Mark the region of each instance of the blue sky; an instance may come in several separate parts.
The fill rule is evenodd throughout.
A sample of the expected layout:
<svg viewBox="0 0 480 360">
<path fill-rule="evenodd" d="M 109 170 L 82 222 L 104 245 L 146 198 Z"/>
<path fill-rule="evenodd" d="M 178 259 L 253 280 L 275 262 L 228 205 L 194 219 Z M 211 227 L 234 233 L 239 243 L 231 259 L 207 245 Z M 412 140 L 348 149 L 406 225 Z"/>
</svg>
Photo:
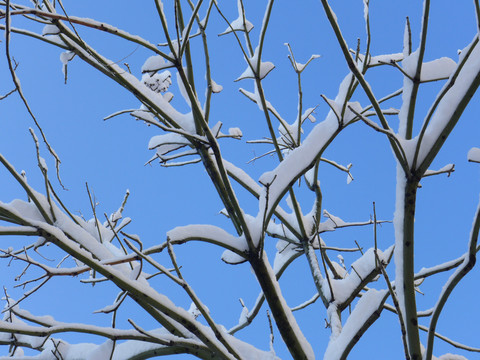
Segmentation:
<svg viewBox="0 0 480 360">
<path fill-rule="evenodd" d="M 215 224 L 234 232 L 227 220 L 217 213 L 223 208 L 204 170 L 198 164 L 180 168 L 163 168 L 157 163 L 144 166 L 153 154 L 147 148 L 148 140 L 159 132 L 125 115 L 106 121 L 101 120 L 115 111 L 139 107 L 138 101 L 119 86 L 76 58 L 68 65 L 68 82 L 65 86 L 59 58 L 61 50 L 14 34 L 11 51 L 17 62 L 24 93 L 50 141 L 62 160 L 61 174 L 68 191 L 59 191 L 72 212 L 80 211 L 87 219 L 92 216 L 85 186 L 86 181 L 98 200 L 101 214 L 116 211 L 127 188 L 131 191 L 125 214 L 134 220 L 127 231 L 140 235 L 145 244 L 152 245 L 164 241 L 166 231 L 185 224 Z M 292 123 L 297 113 L 296 77 L 287 58 L 286 42 L 290 43 L 298 61 L 304 62 L 314 53 L 322 57 L 310 64 L 303 76 L 304 107 L 318 106 L 315 117 L 322 121 L 329 109 L 319 96 L 335 97 L 339 84 L 348 71 L 319 1 L 290 2 L 278 1 L 274 7 L 263 58 L 277 66 L 264 82 L 268 100 Z M 466 251 L 469 232 L 480 190 L 478 165 L 467 163 L 466 154 L 471 147 L 480 147 L 479 97 L 475 96 L 432 167 L 437 168 L 454 162 L 457 170 L 449 177 L 442 175 L 425 179 L 419 192 L 416 222 L 417 250 L 417 270 L 455 258 Z M 372 214 L 372 201 L 376 202 L 377 218 L 392 220 L 395 201 L 395 162 L 385 137 L 359 123 L 346 130 L 325 153 L 325 157 L 344 165 L 352 163 L 353 182 L 347 186 L 345 174 L 327 165 L 322 165 L 320 178 L 324 199 L 324 208 L 347 221 L 368 220 Z M 177 254 L 185 275 L 217 320 L 228 328 L 235 325 L 241 310 L 239 297 L 251 308 L 259 290 L 248 265 L 229 266 L 220 261 L 221 250 L 207 245 L 191 243 L 178 247 Z M 212 122 L 222 121 L 225 128 L 241 127 L 246 141 L 269 136 L 259 108 L 240 94 L 237 88 L 254 89 L 250 81 L 233 82 L 247 67 L 232 35 L 217 37 L 226 27 L 214 10 L 209 31 L 213 78 L 225 88 L 212 101 Z M 23 306 L 38 315 L 51 313 L 64 321 L 85 321 L 108 325 L 108 316 L 90 314 L 113 301 L 117 291 L 108 285 L 100 284 L 92 288 L 75 278 L 54 281 Z M 426 62 L 445 55 L 457 60 L 457 50 L 465 47 L 473 39 L 476 29 L 473 3 L 443 1 L 432 3 Z M 99 1 L 85 0 L 81 2 L 64 1 L 69 14 L 102 20 L 158 44 L 164 41 L 152 1 L 133 6 L 130 1 Z M 42 190 L 41 174 L 36 168 L 35 148 L 27 129 L 34 126 L 15 94 L 0 103 L 0 152 L 18 169 L 25 169 L 30 183 Z M 412 24 L 413 48 L 417 47 L 421 12 L 421 2 L 371 1 L 372 53 L 376 55 L 401 52 L 405 19 L 408 15 Z M 480 320 L 480 312 L 476 306 L 479 270 L 474 269 L 452 294 L 437 328 L 440 333 L 472 346 L 480 346 L 473 325 Z M 402 359 L 402 350 L 398 322 L 392 314 L 384 312 L 381 319 L 367 332 L 349 358 Z M 150 54 L 134 45 L 104 34 L 82 29 L 84 38 L 112 61 L 128 62 L 133 74 L 140 77 L 140 67 Z M 245 163 L 269 148 L 226 139 L 221 142 L 225 158 L 244 168 L 254 179 L 276 166 L 276 158 L 269 157 Z M 358 37 L 364 50 L 365 36 L 362 1 L 348 2 L 333 1 L 332 5 L 350 47 L 355 48 Z M 310 298 L 314 291 L 306 261 L 301 257 L 280 280 L 289 305 L 294 306 Z M 319 303 L 295 314 L 320 359 L 331 331 L 324 328 L 325 311 Z M 373 228 L 353 228 L 326 234 L 323 239 L 332 246 L 355 247 L 354 239 L 365 248 L 373 246 Z M 392 66 L 371 70 L 367 76 L 376 95 L 381 97 L 401 87 L 403 78 Z M 239 337 L 263 349 L 268 349 L 268 323 L 263 309 L 251 328 L 238 333 Z M 426 294 L 418 296 L 419 310 L 433 307 L 446 276 L 440 275 L 426 281 L 421 288 Z M 246 1 L 247 18 L 255 25 L 252 38 L 256 42 L 266 1 Z M 24 196 L 2 169 L 0 173 L 0 200 L 5 202 Z M 419 125 L 441 84 L 427 84 L 421 89 L 418 111 Z M 7 275 L 19 273 L 20 265 L 1 262 L 4 282 L 11 296 L 20 296 Z M 158 288 L 187 308 L 189 303 L 177 287 L 158 279 Z M 4 55 L 0 58 L 0 93 L 7 93 L 12 87 Z M 385 223 L 379 230 L 379 247 L 383 249 L 393 244 L 393 226 Z M 247 193 L 238 189 L 245 211 L 255 215 L 258 205 Z M 237 18 L 236 1 L 223 1 L 220 5 L 230 20 Z M 148 326 L 156 326 L 136 313 L 137 308 L 131 303 L 122 318 L 135 317 Z M 173 82 L 174 104 L 181 112 L 188 109 Z M 274 347 L 280 357 L 289 358 L 277 332 Z M 458 352 L 437 339 L 435 354 Z M 360 89 L 354 99 L 366 105 L 366 99 Z M 203 82 L 204 71 L 199 61 L 197 80 Z M 43 154 L 52 170 L 55 165 L 43 147 Z M 71 335 L 68 340 L 96 341 Z M 273 259 L 274 241 L 266 245 Z M 312 201 L 302 193 L 306 210 Z M 0 239 L 0 247 L 6 247 L 10 238 Z M 14 19 L 13 26 L 26 25 L 25 21 Z M 393 100 L 388 106 L 399 107 L 399 100 Z M 198 40 L 193 46 L 194 51 L 201 50 Z M 348 264 L 355 258 L 343 254 Z M 396 130 L 397 122 L 392 116 L 391 123 Z M 381 278 L 376 287 L 385 288 Z M 466 354 L 470 360 L 480 357 Z M 389 270 L 393 278 L 393 262 Z M 371 354 L 372 343 L 376 350 Z"/>
</svg>

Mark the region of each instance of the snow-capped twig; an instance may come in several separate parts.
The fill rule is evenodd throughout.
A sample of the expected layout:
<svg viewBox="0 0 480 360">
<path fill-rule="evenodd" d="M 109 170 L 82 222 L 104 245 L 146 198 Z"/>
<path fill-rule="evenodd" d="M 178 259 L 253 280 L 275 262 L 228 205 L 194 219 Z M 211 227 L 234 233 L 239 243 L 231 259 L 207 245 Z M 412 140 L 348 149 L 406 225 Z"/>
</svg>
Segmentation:
<svg viewBox="0 0 480 360">
<path fill-rule="evenodd" d="M 441 174 L 447 174 L 448 178 L 455 170 L 455 164 L 448 164 L 438 170 L 428 170 L 424 173 L 423 177 L 426 177 Z"/>
<path fill-rule="evenodd" d="M 10 54 L 11 28 L 11 18 L 12 12 L 10 6 L 10 0 L 7 0 L 6 4 L 5 19 L 5 39 L 6 37 L 5 46 L 6 56 L 8 65 L 11 75 L 13 81 L 16 89 L 26 109 L 40 133 L 43 140 L 49 152 L 55 160 L 55 163 L 57 178 L 61 186 L 63 186 L 60 176 L 60 172 L 59 168 L 61 163 L 60 159 L 53 148 L 48 141 L 44 132 L 32 110 L 23 92 L 20 81 L 16 73 L 15 67 L 13 64 L 12 59 Z"/>
</svg>

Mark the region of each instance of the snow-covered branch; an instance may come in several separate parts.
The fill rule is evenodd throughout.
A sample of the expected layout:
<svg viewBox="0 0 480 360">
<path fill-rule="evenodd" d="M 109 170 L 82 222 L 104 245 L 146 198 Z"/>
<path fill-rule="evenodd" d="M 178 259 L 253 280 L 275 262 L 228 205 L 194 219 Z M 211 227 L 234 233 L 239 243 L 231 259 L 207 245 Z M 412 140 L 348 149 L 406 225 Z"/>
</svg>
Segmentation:
<svg viewBox="0 0 480 360">
<path fill-rule="evenodd" d="M 213 0 L 173 0 L 106 8 L 100 2 L 83 14 L 82 4 L 65 4 L 60 0 L 0 0 L 0 29 L 5 35 L 5 63 L 0 73 L 13 82 L 0 90 L 0 100 L 7 110 L 1 150 L 0 259 L 7 266 L 3 318 L 0 322 L 0 344 L 8 348 L 8 358 L 54 360 L 132 360 L 187 353 L 202 359 L 300 359 L 347 359 L 358 341 L 385 309 L 397 315 L 401 326 L 390 326 L 401 334 L 405 359 L 433 359 L 436 325 L 454 288 L 475 265 L 480 225 L 480 209 L 475 216 L 467 252 L 451 261 L 436 263 L 430 239 L 435 238 L 437 250 L 452 252 L 451 241 L 443 242 L 436 229 L 464 222 L 459 210 L 445 209 L 454 221 L 416 216 L 417 203 L 425 199 L 417 194 L 440 178 L 432 175 L 466 173 L 461 162 L 439 152 L 480 85 L 480 55 L 479 34 L 454 59 L 444 56 L 431 59 L 429 25 L 435 4 L 427 0 L 415 20 L 421 26 L 413 26 L 407 17 L 401 53 L 393 41 L 383 44 L 370 0 L 351 6 L 364 21 L 364 40 L 350 32 L 357 22 L 341 20 L 346 11 L 327 0 L 319 1 L 326 17 L 305 13 L 300 22 L 294 20 L 301 6 L 268 0 L 259 14 L 256 5 L 239 0 L 234 5 Z M 83 117 L 92 115 L 94 110 L 83 102 L 102 87 L 95 104 L 105 106 L 118 97 L 101 81 L 105 77 L 127 92 L 118 102 L 118 110 L 106 109 L 105 126 L 122 126 L 123 117 L 144 126 L 148 158 L 137 159 L 133 130 L 107 134 L 102 142 L 90 133 L 95 156 L 84 156 L 75 131 L 68 128 L 81 113 L 74 107 L 81 104 Z M 94 308 L 96 318 L 109 317 L 110 323 L 58 321 L 56 314 L 37 317 L 22 307 L 41 304 L 41 298 L 60 300 L 54 281 L 77 283 L 79 300 L 88 283 L 98 298 L 81 301 L 80 308 L 104 300 L 103 292 L 115 291 L 112 301 Z M 79 155 L 71 166 L 86 185 L 87 197 L 76 198 L 76 188 L 65 194 L 59 171 L 60 159 L 46 133 L 63 135 L 61 144 Z M 97 188 L 109 190 L 124 181 L 133 181 L 148 201 L 132 206 L 133 218 L 124 215 L 130 190 L 113 213 L 100 211 Z M 53 92 L 43 84 L 49 53 L 36 45 L 51 46 L 59 54 L 62 86 L 68 81 L 68 90 Z M 424 279 L 453 269 L 433 308 L 418 310 L 416 293 L 432 294 Z M 16 134 L 23 120 L 18 103 L 34 126 L 24 132 L 31 136 L 33 173 L 24 159 L 27 147 Z M 333 32 L 320 34 L 335 39 L 340 52 L 328 50 L 304 24 L 325 22 Z M 257 339 L 264 325 L 266 352 L 238 339 L 241 329 Z M 304 323 L 311 318 L 315 323 L 324 318 L 330 335 L 313 338 Z M 96 166 L 96 177 L 108 177 L 108 183 L 83 180 L 83 162 Z M 433 189 L 442 201 L 425 201 L 428 206 L 441 207 L 453 189 Z M 397 166 L 395 191 L 389 184 L 390 161 L 382 161 L 392 154 Z M 471 141 L 467 162 L 480 163 L 479 142 Z M 126 167 L 130 159 L 153 166 L 147 170 Z M 59 185 L 50 180 L 48 165 L 54 161 Z M 286 30 L 291 37 L 287 43 L 270 39 Z M 331 64 L 343 64 L 343 75 L 323 64 L 324 59 Z M 359 211 L 374 201 L 373 219 Z M 419 330 L 429 331 L 425 352 L 420 341 Z M 68 96 L 86 83 L 89 87 L 70 101 Z M 277 46 L 284 51 L 286 64 L 274 56 Z M 91 216 L 77 215 L 84 201 Z M 378 220 L 374 202 L 383 206 L 382 220 Z M 428 256 L 418 256 L 417 236 Z M 98 344 L 82 343 L 85 334 L 98 340 Z M 414 28 L 420 28 L 418 45 L 411 39 Z M 418 324 L 418 317 L 431 319 L 428 328 Z M 394 10 L 388 18 L 389 27 L 400 12 Z M 476 18 L 480 19 L 479 1 L 474 1 Z M 206 221 L 209 213 L 226 215 Z M 359 39 L 351 48 L 347 40 L 354 36 Z M 387 232 L 393 222 L 395 242 Z M 181 258 L 190 251 L 195 253 L 187 262 Z M 468 190 L 467 181 L 461 180 L 460 190 Z M 17 161 L 29 172 L 16 171 Z M 56 117 L 69 117 L 58 127 Z M 76 305 L 62 302 L 70 313 Z M 475 347 L 458 346 L 467 351 L 478 351 Z M 478 131 L 462 132 L 465 139 Z M 448 40 L 435 38 L 438 47 Z M 350 171 L 355 162 L 355 183 Z M 81 66 L 98 70 L 94 75 Z M 278 331 L 282 341 L 273 343 Z M 36 76 L 27 75 L 32 65 Z M 422 120 L 419 109 L 427 109 Z M 114 146 L 108 141 L 121 138 Z"/>
</svg>

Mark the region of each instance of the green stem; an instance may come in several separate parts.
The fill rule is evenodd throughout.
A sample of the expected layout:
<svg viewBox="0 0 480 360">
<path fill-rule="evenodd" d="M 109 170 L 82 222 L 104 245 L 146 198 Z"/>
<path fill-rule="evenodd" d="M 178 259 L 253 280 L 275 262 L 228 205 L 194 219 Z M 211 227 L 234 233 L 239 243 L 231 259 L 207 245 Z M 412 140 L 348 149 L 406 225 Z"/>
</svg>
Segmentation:
<svg viewBox="0 0 480 360">
<path fill-rule="evenodd" d="M 185 49 L 185 58 L 187 65 L 187 73 L 188 81 L 194 94 L 196 95 L 196 91 L 194 79 L 193 65 L 190 48 L 189 39 L 189 30 L 186 35 L 186 39 L 182 39 L 184 43 L 179 51 L 179 61 L 182 55 L 182 50 Z M 180 31 L 183 33 L 185 27 L 183 17 L 183 13 L 180 1 L 177 0 L 178 16 L 180 28 Z M 203 0 L 200 0 L 196 7 L 197 12 Z M 194 13 L 192 16 L 196 15 Z M 177 40 L 180 41 L 180 39 Z"/>
<path fill-rule="evenodd" d="M 329 300 L 325 297 L 325 293 L 322 286 L 323 280 L 323 276 L 321 275 L 321 271 L 319 266 L 318 259 L 316 255 L 312 245 L 307 241 L 302 241 L 302 245 L 311 271 L 315 286 L 320 297 L 326 309 L 329 305 Z M 320 239 L 318 239 L 320 246 Z M 333 297 L 333 291 L 331 295 Z M 328 276 L 328 274 L 325 275 Z"/>
<path fill-rule="evenodd" d="M 408 103 L 407 121 L 406 128 L 406 132 L 405 136 L 407 140 L 412 138 L 414 116 L 415 114 L 415 108 L 417 96 L 420 84 L 421 72 L 424 56 L 426 44 L 428 24 L 429 11 L 430 7 L 430 0 L 425 0 L 424 3 L 423 19 L 422 24 L 422 30 L 420 39 L 420 43 L 418 51 L 418 58 L 416 67 L 416 71 L 413 80 L 413 84 L 412 89 Z"/>
<path fill-rule="evenodd" d="M 420 344 L 418 327 L 417 310 L 415 294 L 414 269 L 414 223 L 416 199 L 416 193 L 419 181 L 408 179 L 404 189 L 403 228 L 402 256 L 403 264 L 403 293 L 405 312 L 405 321 L 407 340 L 411 360 L 421 360 L 421 355 Z"/>
<path fill-rule="evenodd" d="M 463 278 L 474 266 L 476 262 L 476 255 L 478 238 L 480 230 L 480 204 L 478 205 L 475 216 L 469 244 L 469 249 L 460 268 L 452 275 L 445 286 L 434 310 L 428 332 L 427 349 L 425 359 L 427 360 L 431 360 L 432 356 L 436 325 L 448 298 L 456 286 Z"/>
<path fill-rule="evenodd" d="M 358 68 L 351 56 L 349 48 L 342 34 L 338 24 L 336 15 L 333 12 L 329 4 L 328 0 L 321 0 L 324 10 L 337 39 L 342 52 L 349 68 L 358 81 L 371 103 L 380 122 L 385 130 L 390 130 L 390 127 L 381 109 L 378 101 L 373 93 L 371 88 L 365 79 L 362 73 Z M 389 139 L 390 144 L 395 155 L 405 172 L 409 172 L 408 165 L 402 156 L 400 147 L 390 138 Z"/>
<path fill-rule="evenodd" d="M 272 270 L 265 255 L 261 258 L 254 256 L 249 260 L 264 294 L 283 340 L 293 358 L 297 360 L 311 359 L 313 355 L 311 352 L 310 346 L 306 341 L 294 318 L 290 308 L 287 306 Z"/>
</svg>

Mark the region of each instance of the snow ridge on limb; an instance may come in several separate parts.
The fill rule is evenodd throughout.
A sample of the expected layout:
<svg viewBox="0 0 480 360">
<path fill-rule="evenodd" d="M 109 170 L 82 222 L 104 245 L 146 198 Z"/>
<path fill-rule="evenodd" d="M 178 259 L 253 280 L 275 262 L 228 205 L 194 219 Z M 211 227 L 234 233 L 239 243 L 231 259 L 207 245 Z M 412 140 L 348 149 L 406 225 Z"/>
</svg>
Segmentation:
<svg viewBox="0 0 480 360">
<path fill-rule="evenodd" d="M 252 23 L 246 19 L 244 8 L 241 0 L 237 0 L 238 16 L 239 17 L 229 24 L 228 28 L 223 32 L 219 34 L 219 36 L 227 34 L 238 31 L 247 32 L 247 33 L 251 31 L 254 27 Z"/>
<path fill-rule="evenodd" d="M 460 117 L 470 98 L 469 94 L 473 94 L 480 84 L 480 49 L 478 35 L 462 52 L 458 64 L 449 79 L 439 93 L 424 121 L 421 132 L 418 137 L 415 153 L 415 158 L 416 168 L 425 171 L 433 160 Z"/>
<path fill-rule="evenodd" d="M 260 80 L 265 78 L 275 67 L 272 62 L 265 62 L 259 61 L 259 55 L 260 49 L 257 47 L 252 57 L 247 59 L 248 66 L 246 69 L 235 81 L 239 81 L 245 79 L 254 79 L 258 77 Z"/>
<path fill-rule="evenodd" d="M 18 345 L 41 350 L 39 355 L 24 357 L 17 353 L 15 359 L 57 360 L 60 355 L 63 360 L 89 360 L 96 359 L 100 360 L 109 359 L 112 354 L 113 346 L 112 341 L 122 340 L 124 342 L 115 344 L 115 348 L 112 359 L 120 360 L 136 358 L 148 358 L 156 356 L 179 354 L 194 354 L 203 359 L 211 358 L 212 354 L 203 343 L 193 338 L 186 338 L 173 335 L 163 328 L 147 331 L 140 328 L 135 328 L 128 330 L 75 323 L 67 323 L 58 321 L 50 316 L 35 316 L 16 305 L 9 309 L 4 320 L 0 321 L 0 343 L 10 344 L 11 334 L 15 334 Z M 260 350 L 227 334 L 223 334 L 238 351 L 239 355 L 246 359 L 262 359 L 280 360 L 273 353 Z M 85 333 L 94 334 L 108 340 L 100 344 L 86 343 L 73 344 L 53 337 L 52 335 L 68 331 L 74 333 Z M 14 299 L 9 299 L 8 303 L 14 303 Z M 0 359 L 11 359 L 11 357 L 2 357 Z M 36 324 L 31 326 L 27 321 Z"/>
<path fill-rule="evenodd" d="M 435 60 L 429 62 L 423 63 L 421 72 L 420 81 L 423 82 L 436 81 L 442 79 L 448 79 L 455 70 L 457 65 L 455 61 L 450 58 L 446 57 L 442 57 Z"/>
<path fill-rule="evenodd" d="M 259 216 L 263 216 L 266 208 L 267 218 L 270 216 L 272 211 L 286 192 L 290 186 L 295 181 L 312 167 L 317 159 L 341 129 L 335 113 L 331 110 L 325 119 L 314 127 L 300 146 L 292 151 L 274 170 L 265 173 L 261 176 L 259 181 L 263 184 L 268 184 L 268 192 L 266 187 L 263 188 L 262 195 L 259 204 Z M 353 75 L 349 73 L 341 83 L 335 103 L 342 104 L 346 102 L 347 91 Z"/>
<path fill-rule="evenodd" d="M 99 273 L 109 279 L 122 290 L 128 292 L 130 297 L 133 299 L 158 321 L 176 335 L 180 334 L 184 336 L 188 333 L 192 333 L 201 341 L 212 349 L 226 355 L 226 358 L 232 358 L 219 340 L 210 334 L 208 329 L 195 320 L 191 314 L 185 310 L 177 306 L 167 297 L 157 292 L 145 281 L 140 282 L 121 272 L 110 266 L 106 266 L 97 261 L 93 256 L 69 239 L 58 229 L 46 224 L 37 224 L 42 232 L 41 234 L 49 241 L 54 243 L 59 247 L 79 260 L 86 264 Z"/>
<path fill-rule="evenodd" d="M 108 265 L 124 253 L 110 244 L 111 238 L 107 232 L 112 230 L 103 228 L 95 218 L 95 227 L 81 219 L 71 218 L 61 212 L 55 204 L 46 200 L 46 198 L 30 189 L 31 194 L 36 197 L 36 203 L 27 203 L 17 200 L 9 204 L 0 204 L 0 210 L 3 221 L 10 221 L 35 228 L 43 240 L 40 246 L 46 243 L 53 243 L 83 265 L 77 269 L 65 274 L 55 270 L 51 272 L 45 267 L 39 266 L 48 275 L 45 281 L 32 290 L 35 291 L 53 276 L 58 275 L 74 275 L 85 271 L 83 264 L 95 272 L 109 279 L 133 299 L 173 335 L 183 337 L 194 337 L 212 351 L 223 354 L 225 358 L 233 358 L 230 354 L 231 347 L 222 334 L 217 333 L 213 336 L 210 329 L 202 325 L 193 318 L 191 314 L 173 304 L 170 299 L 151 288 L 148 282 L 141 272 L 141 267 L 131 262 L 131 267 L 125 264 Z M 45 209 L 49 208 L 56 221 L 52 224 L 47 223 L 45 218 L 37 210 L 39 206 Z M 31 265 L 40 266 L 27 257 L 21 259 L 19 255 L 11 254 L 13 258 L 25 261 Z M 116 223 L 119 219 L 120 213 L 111 218 Z M 60 327 L 58 331 L 63 333 L 64 328 Z M 124 220 L 117 229 L 124 226 Z M 128 235 L 132 240 L 136 236 Z M 10 310 L 16 305 L 12 303 Z M 16 329 L 21 333 L 23 329 Z M 91 328 L 84 331 L 91 332 Z"/>
<path fill-rule="evenodd" d="M 323 216 L 327 218 L 327 220 L 319 224 L 317 232 L 320 234 L 321 233 L 329 231 L 333 231 L 340 228 L 370 225 L 374 224 L 374 221 L 371 219 L 367 221 L 359 222 L 347 222 L 342 219 L 341 218 L 330 213 L 325 209 L 323 211 Z M 376 223 L 379 224 L 389 222 L 384 220 L 377 220 Z"/>
<path fill-rule="evenodd" d="M 345 359 L 349 352 L 367 329 L 369 325 L 375 321 L 381 315 L 382 307 L 389 295 L 388 290 L 381 290 L 369 289 L 359 300 L 346 322 L 339 332 L 336 337 L 332 336 L 330 340 L 326 351 L 324 355 L 324 360 L 330 360 Z"/>
<path fill-rule="evenodd" d="M 246 261 L 246 255 L 248 252 L 248 245 L 243 236 L 239 237 L 235 237 L 224 230 L 218 227 L 211 225 L 189 225 L 185 226 L 177 227 L 167 232 L 168 241 L 173 244 L 181 244 L 190 241 L 202 241 L 214 244 L 222 247 L 226 249 L 222 257 L 225 262 L 234 264 Z"/>
<path fill-rule="evenodd" d="M 331 289 L 333 293 L 329 291 L 326 295 L 327 299 L 335 302 L 338 309 L 342 310 L 348 306 L 363 288 L 367 284 L 372 281 L 375 276 L 380 272 L 379 265 L 375 259 L 375 248 L 371 248 L 366 252 L 361 257 L 351 264 L 352 269 L 344 279 L 330 279 L 329 284 L 326 279 L 325 281 L 324 289 Z M 393 254 L 394 247 L 393 245 L 383 252 L 377 249 L 378 260 L 384 264 L 388 264 Z"/>
</svg>

